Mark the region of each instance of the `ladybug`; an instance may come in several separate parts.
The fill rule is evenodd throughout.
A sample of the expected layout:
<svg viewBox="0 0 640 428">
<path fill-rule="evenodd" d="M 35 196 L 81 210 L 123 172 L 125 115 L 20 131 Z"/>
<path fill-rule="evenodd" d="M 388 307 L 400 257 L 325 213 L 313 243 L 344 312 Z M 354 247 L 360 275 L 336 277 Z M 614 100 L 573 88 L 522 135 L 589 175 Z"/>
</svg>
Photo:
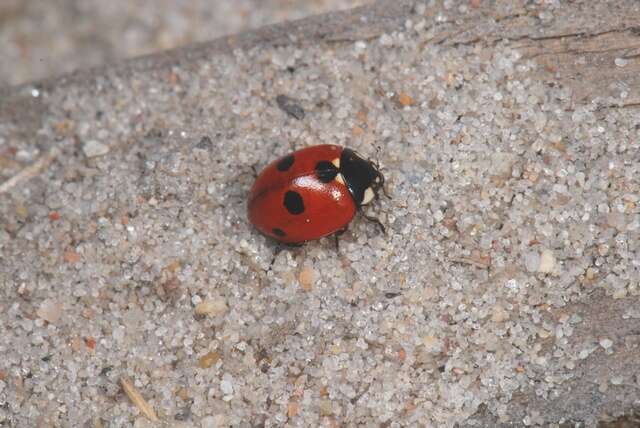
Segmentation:
<svg viewBox="0 0 640 428">
<path fill-rule="evenodd" d="M 258 176 L 250 192 L 248 203 L 248 217 L 252 224 L 262 233 L 273 238 L 282 243 L 294 245 L 317 239 L 333 234 L 339 235 L 344 232 L 356 213 L 362 207 L 378 197 L 379 190 L 383 189 L 384 177 L 375 164 L 363 158 L 349 148 L 328 144 L 308 147 L 289 154 L 271 163 Z M 384 231 L 383 225 L 375 218 L 364 215 L 367 219 L 376 223 Z"/>
</svg>

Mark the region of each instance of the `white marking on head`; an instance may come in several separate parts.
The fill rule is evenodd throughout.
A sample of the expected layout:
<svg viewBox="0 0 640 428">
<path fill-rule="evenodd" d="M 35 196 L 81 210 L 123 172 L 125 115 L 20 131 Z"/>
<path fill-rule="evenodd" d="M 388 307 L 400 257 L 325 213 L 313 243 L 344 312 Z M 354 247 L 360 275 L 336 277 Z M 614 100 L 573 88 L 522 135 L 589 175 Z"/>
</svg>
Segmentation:
<svg viewBox="0 0 640 428">
<path fill-rule="evenodd" d="M 368 204 L 370 202 L 374 199 L 375 195 L 375 194 L 371 187 L 368 187 L 365 191 L 364 193 L 363 200 L 361 204 L 364 205 Z"/>
<path fill-rule="evenodd" d="M 335 158 L 331 163 L 338 169 L 340 169 L 340 158 Z"/>
<path fill-rule="evenodd" d="M 342 178 L 342 174 L 338 173 L 336 176 L 335 180 L 341 184 L 344 185 L 346 185 L 343 176 Z"/>
</svg>

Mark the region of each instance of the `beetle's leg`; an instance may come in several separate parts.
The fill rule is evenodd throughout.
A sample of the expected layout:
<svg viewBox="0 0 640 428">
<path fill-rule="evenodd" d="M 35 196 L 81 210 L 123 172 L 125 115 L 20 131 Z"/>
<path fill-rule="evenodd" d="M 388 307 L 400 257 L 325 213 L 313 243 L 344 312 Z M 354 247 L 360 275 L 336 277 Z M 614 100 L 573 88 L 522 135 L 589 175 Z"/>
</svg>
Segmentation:
<svg viewBox="0 0 640 428">
<path fill-rule="evenodd" d="M 305 242 L 299 243 L 289 243 L 277 242 L 275 247 L 274 248 L 274 252 L 272 260 L 270 263 L 269 269 L 270 271 L 278 255 L 286 248 L 298 248 L 303 246 Z"/>
<path fill-rule="evenodd" d="M 336 231 L 334 235 L 335 239 L 336 252 L 339 252 L 339 237 L 343 235 L 347 230 L 347 227 L 343 228 L 343 229 Z"/>
<path fill-rule="evenodd" d="M 278 243 L 275 247 L 273 253 L 273 257 L 271 261 L 269 267 L 269 269 L 270 271 L 279 253 L 283 251 L 284 247 L 281 243 Z"/>
<path fill-rule="evenodd" d="M 386 234 L 386 230 L 384 226 L 381 221 L 377 218 L 372 216 L 367 215 L 366 213 L 362 212 L 362 214 L 367 220 L 372 222 L 376 224 L 381 230 L 383 234 Z"/>
<path fill-rule="evenodd" d="M 392 199 L 390 195 L 387 192 L 387 190 L 385 186 L 385 179 L 384 175 L 380 174 L 380 188 L 382 189 L 382 193 L 389 199 Z"/>
</svg>

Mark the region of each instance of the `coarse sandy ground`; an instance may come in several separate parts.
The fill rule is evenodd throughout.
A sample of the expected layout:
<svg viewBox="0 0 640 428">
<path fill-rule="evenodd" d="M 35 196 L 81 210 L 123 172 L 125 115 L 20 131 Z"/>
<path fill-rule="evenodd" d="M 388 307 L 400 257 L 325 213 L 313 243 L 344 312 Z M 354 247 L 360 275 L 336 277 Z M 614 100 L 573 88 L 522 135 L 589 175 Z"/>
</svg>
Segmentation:
<svg viewBox="0 0 640 428">
<path fill-rule="evenodd" d="M 81 68 L 100 65 L 136 55 L 146 54 L 187 44 L 204 41 L 268 24 L 300 18 L 319 13 L 350 8 L 367 3 L 367 0 L 142 0 L 135 1 L 124 0 L 1 0 L 0 6 L 0 86 L 29 82 Z"/>
<path fill-rule="evenodd" d="M 519 40 L 534 44 L 574 21 L 587 35 L 604 27 L 589 15 L 606 16 L 588 1 L 567 5 L 510 3 L 490 4 L 383 2 L 369 9 L 267 29 L 197 47 L 0 92 L 0 369 L 0 422 L 12 426 L 152 426 L 121 390 L 120 379 L 128 377 L 166 426 L 449 426 L 544 425 L 576 421 L 593 427 L 600 418 L 632 411 L 640 399 L 639 361 L 640 195 L 639 116 L 633 87 L 607 85 L 598 96 L 581 92 L 576 84 L 565 84 L 560 66 L 546 68 Z M 253 179 L 251 166 L 260 167 L 292 149 L 320 143 L 344 144 L 380 161 L 392 196 L 371 208 L 387 225 L 387 235 L 358 218 L 342 238 L 339 253 L 330 238 L 280 253 L 270 269 L 275 246 L 247 223 L 245 198 Z M 306 114 L 300 121 L 279 110 L 274 98 L 281 93 L 296 98 Z M 633 59 L 611 58 L 612 70 L 634 67 Z M 631 1 L 625 16 L 636 14 Z"/>
</svg>

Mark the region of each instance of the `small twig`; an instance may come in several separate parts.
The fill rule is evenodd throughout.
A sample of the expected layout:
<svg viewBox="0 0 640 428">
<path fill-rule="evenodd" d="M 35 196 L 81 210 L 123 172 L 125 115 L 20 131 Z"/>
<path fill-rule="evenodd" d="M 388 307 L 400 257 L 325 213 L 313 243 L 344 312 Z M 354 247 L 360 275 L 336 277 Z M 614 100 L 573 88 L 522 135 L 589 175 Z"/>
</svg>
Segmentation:
<svg viewBox="0 0 640 428">
<path fill-rule="evenodd" d="M 449 260 L 453 263 L 457 263 L 468 264 L 484 269 L 485 269 L 490 267 L 490 263 L 481 261 L 480 260 L 464 257 L 456 257 Z"/>
<path fill-rule="evenodd" d="M 130 379 L 126 377 L 122 377 L 120 380 L 121 385 L 124 391 L 134 405 L 150 420 L 154 422 L 158 422 L 160 421 L 152 407 L 148 403 L 142 396 L 134 386 Z"/>
<path fill-rule="evenodd" d="M 26 167 L 21 171 L 0 185 L 0 194 L 8 192 L 19 184 L 36 176 L 52 162 L 57 157 L 59 153 L 56 148 L 52 148 L 48 153 L 32 164 Z"/>
</svg>

